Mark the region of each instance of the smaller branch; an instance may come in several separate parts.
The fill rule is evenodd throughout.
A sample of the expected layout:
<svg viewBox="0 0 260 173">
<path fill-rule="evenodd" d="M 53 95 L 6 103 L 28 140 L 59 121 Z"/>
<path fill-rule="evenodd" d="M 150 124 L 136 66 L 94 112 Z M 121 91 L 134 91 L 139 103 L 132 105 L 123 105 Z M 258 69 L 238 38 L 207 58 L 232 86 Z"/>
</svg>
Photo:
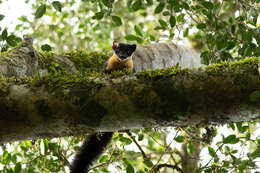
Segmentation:
<svg viewBox="0 0 260 173">
<path fill-rule="evenodd" d="M 219 17 L 220 12 L 223 6 L 224 0 L 223 2 L 222 0 L 221 5 L 217 13 L 216 12 L 216 17 Z"/>
<path fill-rule="evenodd" d="M 161 168 L 166 167 L 170 168 L 175 169 L 180 172 L 183 173 L 182 169 L 177 166 L 178 165 L 164 164 L 160 164 L 156 166 L 155 170 L 156 172 L 160 170 Z"/>
<path fill-rule="evenodd" d="M 142 148 L 135 139 L 133 135 L 131 134 L 129 130 L 125 131 L 125 132 L 132 140 L 136 145 L 142 154 L 143 158 L 144 158 L 144 160 L 148 159 L 148 158 Z"/>
<path fill-rule="evenodd" d="M 170 146 L 173 141 L 177 136 L 178 132 L 179 134 L 179 129 L 178 129 L 174 137 L 170 143 L 166 146 L 165 152 L 160 155 L 160 157 L 157 162 L 157 163 L 150 169 L 153 170 L 158 166 L 160 161 L 165 153 L 166 152 L 167 152 L 170 147 Z"/>
<path fill-rule="evenodd" d="M 176 149 L 175 148 L 174 153 L 177 154 L 181 159 L 182 161 L 184 158 L 183 154 L 178 150 Z"/>
<path fill-rule="evenodd" d="M 152 138 L 152 140 L 158 144 L 158 145 L 163 146 L 164 146 L 164 145 L 158 142 L 152 135 L 148 134 L 148 136 Z"/>
<path fill-rule="evenodd" d="M 96 165 L 92 167 L 87 171 L 89 171 L 96 168 L 106 166 L 114 162 L 115 161 L 117 161 L 121 159 L 119 158 L 114 160 L 110 160 L 107 162 L 101 163 Z"/>
<path fill-rule="evenodd" d="M 195 19 L 192 15 L 193 14 L 190 14 L 187 10 L 186 12 L 195 23 L 199 24 L 200 22 Z"/>
<path fill-rule="evenodd" d="M 113 151 L 111 153 L 108 161 L 103 163 L 98 164 L 90 168 L 88 171 L 96 168 L 106 166 L 116 161 L 118 161 L 122 158 L 120 156 L 122 155 L 116 156 L 118 157 L 113 160 L 112 157 L 112 155 L 115 150 L 114 148 Z"/>
<path fill-rule="evenodd" d="M 60 158 L 67 166 L 71 167 L 71 164 L 70 163 L 65 156 L 61 153 L 60 152 L 61 156 L 60 154 Z"/>
<path fill-rule="evenodd" d="M 213 159 L 215 157 L 211 157 L 211 158 L 207 163 L 206 165 L 199 169 L 203 169 L 206 168 Z M 217 153 L 224 144 L 221 144 L 218 148 L 215 153 Z"/>
</svg>

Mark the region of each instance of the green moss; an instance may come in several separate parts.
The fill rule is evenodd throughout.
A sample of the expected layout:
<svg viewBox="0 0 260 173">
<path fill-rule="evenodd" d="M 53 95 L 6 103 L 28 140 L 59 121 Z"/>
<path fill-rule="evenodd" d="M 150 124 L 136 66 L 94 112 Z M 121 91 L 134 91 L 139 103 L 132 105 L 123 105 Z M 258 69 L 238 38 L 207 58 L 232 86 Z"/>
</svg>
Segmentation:
<svg viewBox="0 0 260 173">
<path fill-rule="evenodd" d="M 47 69 L 49 73 L 54 74 L 62 74 L 64 75 L 68 73 L 65 69 L 61 67 L 58 63 L 54 61 L 53 56 L 56 55 L 52 52 L 40 52 L 38 53 L 42 56 L 39 56 L 39 66 L 42 68 Z"/>
<path fill-rule="evenodd" d="M 143 71 L 136 74 L 137 78 L 142 79 L 157 79 L 171 77 L 181 75 L 185 76 L 189 76 L 191 74 L 191 70 L 186 68 L 184 69 L 182 69 L 178 66 L 173 66 L 173 67 L 165 69 L 156 69 Z"/>
<path fill-rule="evenodd" d="M 111 55 L 111 53 L 104 51 L 106 52 L 88 52 L 85 50 L 81 49 L 81 50 L 72 51 L 65 53 L 65 57 L 66 57 L 72 61 L 75 65 L 77 69 L 78 70 L 83 73 L 96 72 L 103 72 L 103 67 L 106 61 Z"/>
<path fill-rule="evenodd" d="M 22 42 L 19 42 L 16 46 L 12 47 L 12 48 L 2 52 L 0 52 L 0 57 L 3 56 L 8 56 L 6 55 L 10 54 L 10 52 L 14 51 L 16 49 L 21 47 L 22 46 Z"/>
<path fill-rule="evenodd" d="M 4 97 L 8 95 L 9 91 L 8 89 L 7 82 L 6 78 L 1 74 L 3 73 L 0 73 L 0 97 Z"/>
<path fill-rule="evenodd" d="M 230 62 L 223 62 L 219 64 L 215 64 L 204 67 L 199 68 L 199 71 L 203 72 L 205 71 L 208 76 L 220 76 L 229 72 L 233 74 L 235 74 L 238 72 L 243 74 L 245 72 L 249 73 L 254 74 L 258 73 L 258 66 L 259 58 L 251 58 L 249 59 L 245 59 L 240 61 Z M 177 66 L 173 66 L 173 67 L 166 69 L 160 69 L 148 70 L 140 72 L 139 72 L 135 75 L 140 79 L 153 79 L 178 76 L 182 76 L 187 78 L 191 77 L 192 69 L 181 69 L 181 68 Z"/>
<path fill-rule="evenodd" d="M 100 77 L 102 76 L 101 72 L 103 72 L 103 67 L 105 62 L 109 57 L 109 53 L 107 52 L 97 53 L 99 52 L 88 52 L 84 50 L 76 50 L 78 51 L 74 51 L 66 52 L 63 56 L 73 62 L 76 68 L 79 72 L 81 74 L 86 75 L 90 77 Z M 65 69 L 58 64 L 58 63 L 54 61 L 53 56 L 54 58 L 55 54 L 51 52 L 40 52 L 41 56 L 39 58 L 39 63 L 40 67 L 47 69 L 51 76 L 52 75 L 56 75 L 65 76 L 70 74 L 70 72 Z"/>
<path fill-rule="evenodd" d="M 156 82 L 156 80 L 168 78 L 177 77 L 186 80 L 186 86 L 189 86 L 189 80 L 205 79 L 210 77 L 219 76 L 227 73 L 223 73 L 229 71 L 231 75 L 235 83 L 240 82 L 246 78 L 241 78 L 241 73 L 249 73 L 258 74 L 258 64 L 259 58 L 252 58 L 236 62 L 225 62 L 218 64 L 212 65 L 205 67 L 205 73 L 197 74 L 193 75 L 192 70 L 188 69 L 182 69 L 176 66 L 166 69 L 161 69 L 149 70 L 130 75 L 135 75 L 139 79 Z M 128 71 L 117 71 L 110 74 L 98 73 L 94 70 L 94 72 L 86 74 L 80 73 L 74 75 L 69 73 L 65 73 L 62 68 L 59 67 L 59 65 L 51 60 L 53 53 L 44 53 L 40 60 L 42 64 L 49 65 L 48 70 L 54 68 L 53 73 L 48 76 L 40 77 L 36 78 L 32 77 L 19 78 L 13 77 L 6 79 L 6 82 L 9 82 L 19 84 L 29 84 L 33 86 L 38 86 L 45 85 L 48 90 L 55 91 L 59 91 L 58 88 L 65 89 L 71 88 L 77 85 L 86 83 L 97 85 L 98 82 L 93 80 L 99 77 L 101 78 L 105 76 L 110 78 L 119 77 L 124 75 L 128 75 L 131 73 Z M 88 64 L 90 56 L 85 52 L 77 52 L 77 58 L 80 58 L 80 56 L 86 56 L 86 60 L 79 63 L 81 67 L 89 66 L 92 62 Z M 103 63 L 100 61 L 96 67 L 96 68 Z M 4 81 L 4 78 L 0 79 Z M 202 69 L 199 70 L 202 71 Z"/>
<path fill-rule="evenodd" d="M 222 75 L 224 71 L 225 72 L 233 72 L 231 73 L 238 71 L 239 69 L 240 73 L 243 73 L 245 71 L 253 73 L 257 73 L 258 67 L 259 58 L 250 58 L 239 61 L 229 62 L 223 62 L 219 64 L 210 65 L 206 67 L 205 68 L 206 73 L 210 75 Z"/>
</svg>

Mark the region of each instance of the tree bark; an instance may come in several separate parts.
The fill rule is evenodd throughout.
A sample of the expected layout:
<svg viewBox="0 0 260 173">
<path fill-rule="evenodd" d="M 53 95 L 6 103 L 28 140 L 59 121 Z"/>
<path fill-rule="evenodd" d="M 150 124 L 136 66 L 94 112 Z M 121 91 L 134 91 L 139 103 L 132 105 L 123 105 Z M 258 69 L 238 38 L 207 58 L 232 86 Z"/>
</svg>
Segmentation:
<svg viewBox="0 0 260 173">
<path fill-rule="evenodd" d="M 128 75 L 117 75 L 119 74 L 106 75 L 98 74 L 97 76 L 78 73 L 72 74 L 67 72 L 65 75 L 57 74 L 43 76 L 39 75 L 16 77 L 1 76 L 0 81 L 0 142 L 8 142 L 17 140 L 75 135 L 97 131 L 110 131 L 149 127 L 183 126 L 192 125 L 235 122 L 259 118 L 260 114 L 260 90 L 259 59 L 255 58 L 236 62 L 219 64 L 196 69 L 181 69 L 177 66 L 167 69 L 150 70 Z M 75 69 L 69 65 L 70 69 Z"/>
</svg>

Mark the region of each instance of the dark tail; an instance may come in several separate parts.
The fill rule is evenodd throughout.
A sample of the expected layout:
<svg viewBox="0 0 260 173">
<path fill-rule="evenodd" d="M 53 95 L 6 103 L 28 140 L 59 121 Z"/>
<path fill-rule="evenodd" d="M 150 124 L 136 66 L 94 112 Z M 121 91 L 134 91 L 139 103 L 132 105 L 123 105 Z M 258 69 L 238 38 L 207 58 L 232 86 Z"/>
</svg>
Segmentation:
<svg viewBox="0 0 260 173">
<path fill-rule="evenodd" d="M 91 135 L 86 139 L 81 147 L 77 153 L 74 159 L 70 168 L 70 173 L 84 173 L 88 172 L 89 167 L 91 166 L 93 161 L 95 160 L 101 155 L 105 148 L 109 143 L 113 135 L 113 132 L 105 132 L 100 135 L 97 133 L 95 133 Z"/>
</svg>

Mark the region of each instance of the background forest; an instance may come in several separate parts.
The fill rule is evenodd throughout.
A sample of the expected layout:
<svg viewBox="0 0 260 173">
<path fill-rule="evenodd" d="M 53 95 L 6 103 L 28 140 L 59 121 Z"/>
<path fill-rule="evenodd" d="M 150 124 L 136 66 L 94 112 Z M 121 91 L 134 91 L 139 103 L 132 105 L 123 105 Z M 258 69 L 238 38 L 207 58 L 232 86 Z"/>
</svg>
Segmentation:
<svg viewBox="0 0 260 173">
<path fill-rule="evenodd" d="M 260 56 L 260 0 L 61 0 L 57 1 L 47 0 L 24 0 L 24 5 L 18 8 L 29 8 L 32 13 L 22 14 L 15 20 L 10 21 L 8 10 L 0 11 L 0 52 L 6 52 L 20 44 L 24 34 L 33 35 L 35 48 L 43 52 L 52 52 L 61 53 L 79 50 L 90 52 L 111 52 L 111 44 L 113 40 L 142 44 L 146 44 L 158 42 L 171 42 L 195 48 L 201 52 L 201 62 L 206 65 L 228 61 L 232 61 Z M 203 172 L 207 173 L 216 172 L 260 172 L 260 133 L 258 120 L 253 121 L 234 123 L 223 125 L 203 127 L 148 129 L 131 130 L 131 133 L 116 133 L 111 144 L 106 151 L 93 166 L 91 172 L 124 172 L 131 173 L 160 172 L 164 173 L 179 172 Z M 0 172 L 68 172 L 69 163 L 85 138 L 83 134 L 81 137 L 70 137 L 50 139 L 29 140 L 0 145 Z M 249 97 L 254 102 L 258 102 L 260 97 L 260 90 Z M 8 0 L 0 0 L 0 8 L 8 3 L 12 5 L 16 1 Z M 82 68 L 82 73 L 87 72 L 91 70 Z"/>
</svg>

